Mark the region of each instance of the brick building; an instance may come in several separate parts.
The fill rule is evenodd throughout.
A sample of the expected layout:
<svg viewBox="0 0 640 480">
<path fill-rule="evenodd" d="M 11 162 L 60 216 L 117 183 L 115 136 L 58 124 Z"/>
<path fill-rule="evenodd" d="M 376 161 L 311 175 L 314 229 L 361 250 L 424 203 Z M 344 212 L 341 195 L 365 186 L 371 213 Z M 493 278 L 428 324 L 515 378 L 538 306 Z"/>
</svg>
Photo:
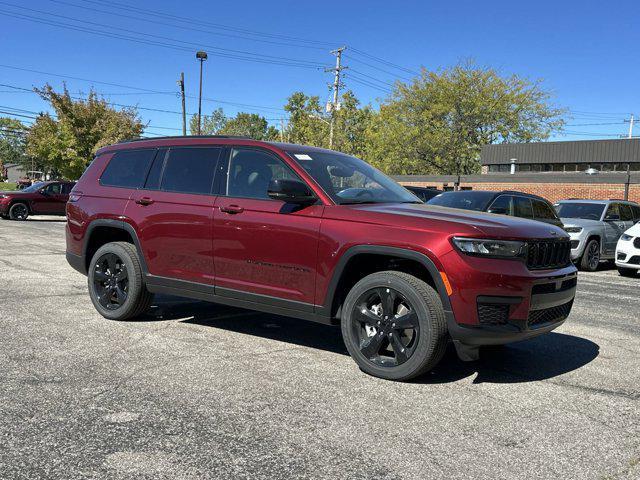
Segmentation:
<svg viewBox="0 0 640 480">
<path fill-rule="evenodd" d="M 640 203 L 640 139 L 617 139 L 613 140 L 603 140 L 490 145 L 483 148 L 481 153 L 482 175 L 460 176 L 460 188 L 479 190 L 515 190 L 540 195 L 553 202 L 568 198 L 586 198 L 595 199 L 624 198 L 626 184 L 628 183 L 629 199 Z M 401 184 L 433 187 L 447 190 L 453 189 L 458 180 L 456 176 L 395 176 Z M 595 174 L 584 173 L 589 169 L 596 170 Z M 630 172 L 627 176 L 627 167 Z"/>
</svg>

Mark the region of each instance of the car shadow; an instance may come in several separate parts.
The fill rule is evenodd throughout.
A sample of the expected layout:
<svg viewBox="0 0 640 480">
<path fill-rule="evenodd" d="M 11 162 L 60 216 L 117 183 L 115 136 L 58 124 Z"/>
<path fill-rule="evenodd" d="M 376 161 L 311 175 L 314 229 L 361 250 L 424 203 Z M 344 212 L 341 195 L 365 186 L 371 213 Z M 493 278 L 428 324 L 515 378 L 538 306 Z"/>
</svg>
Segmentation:
<svg viewBox="0 0 640 480">
<path fill-rule="evenodd" d="M 599 353 L 599 345 L 587 339 L 563 333 L 552 332 L 536 338 L 503 346 L 481 348 L 480 360 L 473 362 L 464 362 L 459 360 L 451 344 L 442 361 L 430 372 L 414 380 L 412 383 L 433 384 L 454 382 L 476 374 L 473 383 L 518 383 L 538 381 L 555 377 L 580 368 L 595 359 Z M 179 320 L 186 323 L 221 329 L 311 348 L 319 349 L 342 355 L 348 355 L 338 326 L 332 326 L 237 308 L 167 296 L 158 295 L 148 314 L 135 321 L 154 321 Z"/>
<path fill-rule="evenodd" d="M 56 216 L 52 217 L 36 216 L 36 218 L 35 219 L 32 215 L 25 220 L 27 222 L 54 223 L 66 223 L 67 219 L 64 217 L 58 217 Z"/>
</svg>

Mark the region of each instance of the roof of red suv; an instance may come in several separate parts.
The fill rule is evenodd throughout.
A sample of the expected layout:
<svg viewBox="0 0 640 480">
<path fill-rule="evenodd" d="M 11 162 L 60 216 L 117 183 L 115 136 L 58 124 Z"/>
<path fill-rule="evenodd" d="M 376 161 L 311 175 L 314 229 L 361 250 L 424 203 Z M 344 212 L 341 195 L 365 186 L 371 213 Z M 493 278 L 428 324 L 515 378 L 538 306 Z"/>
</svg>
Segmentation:
<svg viewBox="0 0 640 480">
<path fill-rule="evenodd" d="M 119 149 L 143 147 L 171 146 L 173 142 L 177 142 L 181 145 L 192 143 L 217 143 L 213 140 L 220 140 L 220 143 L 227 144 L 234 143 L 238 141 L 245 145 L 270 145 L 282 150 L 289 151 L 303 152 L 314 151 L 332 151 L 323 148 L 305 145 L 294 144 L 288 143 L 256 140 L 249 137 L 243 136 L 207 135 L 199 136 L 170 136 L 134 139 L 129 140 L 103 147 L 96 152 L 96 154 L 101 154 L 114 149 Z"/>
</svg>

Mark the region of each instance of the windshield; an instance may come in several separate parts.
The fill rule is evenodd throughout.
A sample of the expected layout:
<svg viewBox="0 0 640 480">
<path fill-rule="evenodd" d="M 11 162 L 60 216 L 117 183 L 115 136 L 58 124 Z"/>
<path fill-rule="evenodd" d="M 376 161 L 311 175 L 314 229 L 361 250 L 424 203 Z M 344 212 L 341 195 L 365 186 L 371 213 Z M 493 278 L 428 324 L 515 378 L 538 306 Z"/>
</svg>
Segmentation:
<svg viewBox="0 0 640 480">
<path fill-rule="evenodd" d="M 25 192 L 30 193 L 34 192 L 38 190 L 46 184 L 43 182 L 37 182 L 28 187 L 25 188 L 21 191 Z"/>
<path fill-rule="evenodd" d="M 288 153 L 309 173 L 330 197 L 338 204 L 379 203 L 422 203 L 417 197 L 388 177 L 367 163 L 357 158 L 334 152 L 313 151 L 303 152 L 288 151 Z"/>
<path fill-rule="evenodd" d="M 572 203 L 560 203 L 555 205 L 556 210 L 560 218 L 572 218 L 594 220 L 600 220 L 606 205 L 591 203 Z"/>
<path fill-rule="evenodd" d="M 487 207 L 489 202 L 494 198 L 495 194 L 494 192 L 475 191 L 454 191 L 450 192 L 445 192 L 438 195 L 426 202 L 430 205 L 436 205 L 469 210 L 484 211 Z"/>
</svg>

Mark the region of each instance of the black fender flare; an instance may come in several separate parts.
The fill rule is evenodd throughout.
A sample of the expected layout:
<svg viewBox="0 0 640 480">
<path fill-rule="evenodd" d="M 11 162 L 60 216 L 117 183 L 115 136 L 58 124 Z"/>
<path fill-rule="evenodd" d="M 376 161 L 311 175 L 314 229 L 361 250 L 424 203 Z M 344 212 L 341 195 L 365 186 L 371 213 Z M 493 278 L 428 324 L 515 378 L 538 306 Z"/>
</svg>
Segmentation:
<svg viewBox="0 0 640 480">
<path fill-rule="evenodd" d="M 451 305 L 443 279 L 439 270 L 433 261 L 426 255 L 420 252 L 408 249 L 396 247 L 375 245 L 358 245 L 349 248 L 340 258 L 333 272 L 326 294 L 324 302 L 320 309 L 324 315 L 330 316 L 337 286 L 343 274 L 345 268 L 350 259 L 359 254 L 374 254 L 384 256 L 390 256 L 403 258 L 416 261 L 425 267 L 431 276 L 436 287 L 437 292 L 442 302 L 445 312 L 451 312 Z"/>
<path fill-rule="evenodd" d="M 141 245 L 137 233 L 132 225 L 123 220 L 109 219 L 98 219 L 91 221 L 86 230 L 82 251 L 82 256 L 85 266 L 87 261 L 87 250 L 91 236 L 94 230 L 99 227 L 107 227 L 115 229 L 119 229 L 127 232 L 131 237 L 137 250 L 142 269 L 144 274 L 147 275 L 148 271 L 145 258 L 142 252 Z"/>
</svg>

